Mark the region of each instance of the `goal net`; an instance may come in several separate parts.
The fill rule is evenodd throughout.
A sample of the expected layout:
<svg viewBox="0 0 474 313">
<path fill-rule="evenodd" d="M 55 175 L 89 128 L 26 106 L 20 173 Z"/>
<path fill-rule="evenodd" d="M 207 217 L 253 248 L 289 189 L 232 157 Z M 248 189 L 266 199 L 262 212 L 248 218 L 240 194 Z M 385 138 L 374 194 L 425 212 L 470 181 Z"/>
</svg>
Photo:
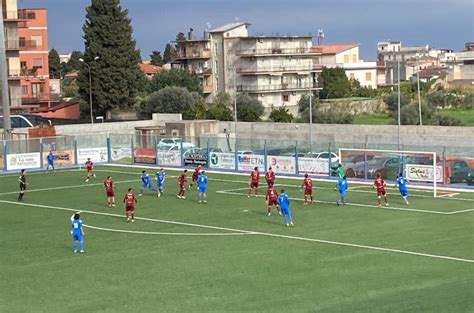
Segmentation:
<svg viewBox="0 0 474 313">
<path fill-rule="evenodd" d="M 434 197 L 447 196 L 451 193 L 440 192 L 437 187 L 445 182 L 445 177 L 443 169 L 443 162 L 436 152 L 416 151 L 383 150 L 367 149 L 347 149 L 341 148 L 339 151 L 339 158 L 348 178 L 358 179 L 372 182 L 379 174 L 387 181 L 387 185 L 394 184 L 399 174 L 403 174 L 409 180 L 409 186 L 432 192 Z"/>
</svg>

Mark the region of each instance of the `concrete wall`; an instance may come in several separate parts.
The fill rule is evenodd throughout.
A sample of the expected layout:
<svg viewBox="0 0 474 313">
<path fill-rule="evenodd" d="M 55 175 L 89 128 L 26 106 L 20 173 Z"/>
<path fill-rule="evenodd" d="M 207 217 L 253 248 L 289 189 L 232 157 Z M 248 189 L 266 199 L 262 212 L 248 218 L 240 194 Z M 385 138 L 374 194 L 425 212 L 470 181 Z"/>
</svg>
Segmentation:
<svg viewBox="0 0 474 313">
<path fill-rule="evenodd" d="M 57 135 L 76 135 L 78 136 L 82 134 L 101 133 L 105 133 L 109 132 L 129 134 L 135 132 L 135 127 L 158 126 L 156 122 L 152 120 L 146 120 L 144 121 L 115 122 L 100 123 L 88 124 L 84 124 L 62 125 L 56 126 L 56 131 Z"/>
</svg>

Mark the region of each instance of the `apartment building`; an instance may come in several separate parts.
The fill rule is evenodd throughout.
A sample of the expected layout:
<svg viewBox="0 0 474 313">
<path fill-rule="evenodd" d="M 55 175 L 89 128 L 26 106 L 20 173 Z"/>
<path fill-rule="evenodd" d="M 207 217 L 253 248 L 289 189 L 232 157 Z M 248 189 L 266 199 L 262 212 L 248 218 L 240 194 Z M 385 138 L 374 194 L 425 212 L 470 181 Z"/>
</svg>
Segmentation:
<svg viewBox="0 0 474 313">
<path fill-rule="evenodd" d="M 20 52 L 21 82 L 21 98 L 23 111 L 27 110 L 50 107 L 51 100 L 49 82 L 48 43 L 47 20 L 47 10 L 43 8 L 37 9 L 22 9 L 17 11 L 20 19 L 18 26 L 18 36 Z"/>
<path fill-rule="evenodd" d="M 17 0 L 2 0 L 2 8 L 4 32 L 5 36 L 6 59 L 7 65 L 8 86 L 10 102 L 10 106 L 13 111 L 21 110 L 21 100 L 20 77 L 20 58 L 19 54 L 20 50 L 18 36 L 18 25 L 19 21 L 17 7 Z"/>
<path fill-rule="evenodd" d="M 375 62 L 367 62 L 360 59 L 359 48 L 358 44 L 326 44 L 322 45 L 318 45 L 313 47 L 314 50 L 320 52 L 322 56 L 322 66 L 332 68 L 339 67 L 344 69 L 348 79 L 358 80 L 362 86 L 369 87 L 375 89 L 385 85 L 385 67 Z"/>
<path fill-rule="evenodd" d="M 314 90 L 319 88 L 318 81 L 318 76 L 322 69 L 321 62 L 321 53 L 312 49 L 312 36 L 249 36 L 248 31 L 250 24 L 238 22 L 227 25 L 205 32 L 203 40 L 195 40 L 190 33 L 188 40 L 177 43 L 177 53 L 173 61 L 173 67 L 186 69 L 198 76 L 203 87 L 204 93 L 210 102 L 219 92 L 226 92 L 232 95 L 236 93 L 246 93 L 259 99 L 266 108 L 286 106 L 295 110 L 301 95 L 309 93 L 310 89 Z"/>
</svg>

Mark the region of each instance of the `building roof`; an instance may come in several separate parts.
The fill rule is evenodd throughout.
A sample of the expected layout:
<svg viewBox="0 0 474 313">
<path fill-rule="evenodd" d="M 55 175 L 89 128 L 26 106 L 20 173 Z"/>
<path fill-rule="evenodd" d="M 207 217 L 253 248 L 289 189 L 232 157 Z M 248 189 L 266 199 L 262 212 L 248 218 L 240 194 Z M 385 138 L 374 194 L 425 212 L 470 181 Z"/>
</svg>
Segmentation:
<svg viewBox="0 0 474 313">
<path fill-rule="evenodd" d="M 336 54 L 353 48 L 358 46 L 358 44 L 325 44 L 323 45 L 317 45 L 312 47 L 312 49 L 323 54 Z"/>
<path fill-rule="evenodd" d="M 79 71 L 75 71 L 65 74 L 65 77 L 68 78 L 74 79 L 78 77 L 79 75 Z"/>
<path fill-rule="evenodd" d="M 39 108 L 31 111 L 31 113 L 40 113 L 53 112 L 73 106 L 81 104 L 77 101 L 71 101 L 69 102 L 63 102 L 55 106 L 44 108 Z"/>
<path fill-rule="evenodd" d="M 434 68 L 427 68 L 427 69 L 420 70 L 418 74 L 421 79 L 430 79 L 434 77 L 438 77 L 444 79 L 446 76 L 446 69 Z"/>
<path fill-rule="evenodd" d="M 285 38 L 289 38 L 300 39 L 298 38 L 305 39 L 310 39 L 313 37 L 311 36 L 296 36 L 298 35 L 292 36 L 288 35 L 286 36 L 250 36 L 239 38 L 242 40 L 248 39 L 252 40 L 259 39 L 266 39 Z"/>
<path fill-rule="evenodd" d="M 139 63 L 139 66 L 142 72 L 143 72 L 146 74 L 157 74 L 161 72 L 162 71 L 162 67 L 153 65 L 151 64 Z"/>
<path fill-rule="evenodd" d="M 220 27 L 214 29 L 209 31 L 210 33 L 223 32 L 229 31 L 238 27 L 246 25 L 247 26 L 251 25 L 250 24 L 245 22 L 233 22 L 235 23 L 230 23 Z"/>
</svg>

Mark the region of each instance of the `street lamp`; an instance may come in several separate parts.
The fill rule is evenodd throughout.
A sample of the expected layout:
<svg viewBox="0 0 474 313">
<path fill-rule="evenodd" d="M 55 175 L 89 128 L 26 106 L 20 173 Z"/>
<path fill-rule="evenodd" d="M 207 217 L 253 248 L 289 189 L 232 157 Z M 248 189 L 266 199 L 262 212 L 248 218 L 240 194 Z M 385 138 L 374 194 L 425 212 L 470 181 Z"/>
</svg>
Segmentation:
<svg viewBox="0 0 474 313">
<path fill-rule="evenodd" d="M 94 123 L 93 116 L 92 90 L 92 82 L 91 69 L 90 65 L 86 62 L 85 62 L 83 58 L 80 58 L 79 61 L 86 65 L 88 69 L 89 75 L 89 92 L 90 100 L 89 98 L 90 110 L 90 114 L 91 124 L 93 124 Z M 99 59 L 99 58 L 97 55 L 93 60 L 95 61 Z"/>
</svg>

